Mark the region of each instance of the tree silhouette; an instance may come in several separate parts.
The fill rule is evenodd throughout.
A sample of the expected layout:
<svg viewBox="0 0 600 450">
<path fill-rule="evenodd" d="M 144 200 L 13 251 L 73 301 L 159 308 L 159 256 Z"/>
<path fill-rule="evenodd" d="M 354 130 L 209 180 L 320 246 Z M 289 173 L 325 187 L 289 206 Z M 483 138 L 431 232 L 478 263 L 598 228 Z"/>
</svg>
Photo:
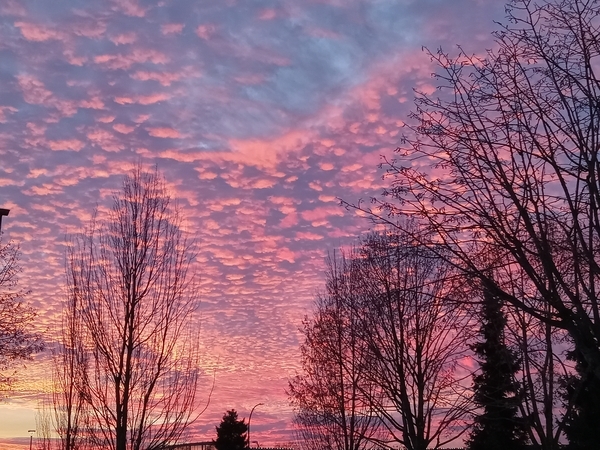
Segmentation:
<svg viewBox="0 0 600 450">
<path fill-rule="evenodd" d="M 194 332 L 194 313 L 198 305 L 190 265 L 194 255 L 185 234 L 181 228 L 182 218 L 170 197 L 164 181 L 157 171 L 145 172 L 138 166 L 124 179 L 122 191 L 115 193 L 113 205 L 105 220 L 93 220 L 88 229 L 74 239 L 68 253 L 67 269 L 68 299 L 63 334 L 63 360 L 69 364 L 59 375 L 61 389 L 75 387 L 74 396 L 63 396 L 60 401 L 73 407 L 62 411 L 74 416 L 63 421 L 79 426 L 79 398 L 85 399 L 85 417 L 89 418 L 86 433 L 96 448 L 119 450 L 155 449 L 177 440 L 191 421 L 198 415 L 195 399 L 199 368 L 197 337 Z M 72 342 L 83 343 L 83 347 L 73 348 Z"/>
<path fill-rule="evenodd" d="M 512 450 L 521 449 L 527 442 L 524 419 L 517 417 L 520 400 L 518 396 L 519 386 L 514 377 L 520 368 L 516 354 L 508 348 L 504 341 L 504 332 L 507 322 L 506 316 L 503 312 L 501 301 L 485 288 L 481 314 L 482 325 L 480 330 L 483 340 L 473 345 L 473 349 L 480 360 L 481 372 L 474 376 L 474 403 L 483 410 L 481 414 L 475 416 L 474 425 L 468 444 L 468 450 Z"/>
<path fill-rule="evenodd" d="M 234 409 L 228 411 L 223 417 L 220 425 L 216 427 L 217 434 L 217 438 L 214 442 L 217 450 L 242 450 L 248 448 L 247 436 L 248 426 L 243 419 L 239 421 L 237 413 Z"/>
<path fill-rule="evenodd" d="M 370 375 L 371 362 L 368 349 L 361 337 L 363 323 L 358 317 L 361 302 L 360 275 L 355 268 L 359 255 L 356 250 L 346 255 L 342 251 L 340 257 L 334 255 L 327 260 L 327 279 L 325 292 L 316 298 L 314 315 L 305 319 L 302 331 L 304 341 L 300 348 L 303 372 L 290 381 L 288 394 L 295 409 L 294 423 L 300 443 L 302 450 L 363 450 L 372 447 L 372 438 L 380 438 L 381 422 L 374 410 L 374 400 L 381 401 L 377 396 L 380 390 Z"/>
<path fill-rule="evenodd" d="M 600 118 L 598 106 L 600 91 L 598 24 L 600 4 L 586 0 L 513 0 L 508 3 L 506 24 L 499 24 L 494 48 L 483 55 L 472 55 L 460 50 L 456 57 L 440 50 L 429 54 L 438 67 L 436 78 L 440 89 L 433 94 L 417 93 L 416 107 L 395 158 L 383 162 L 391 181 L 376 209 L 357 205 L 388 223 L 395 222 L 397 215 L 415 217 L 427 226 L 429 233 L 414 237 L 431 248 L 442 246 L 454 267 L 490 286 L 501 299 L 538 320 L 566 330 L 594 376 L 596 383 L 600 383 L 600 306 L 597 294 L 600 290 L 600 143 Z M 523 279 L 524 290 L 515 289 L 515 279 Z"/>
<path fill-rule="evenodd" d="M 600 386 L 593 382 L 594 379 L 584 358 L 575 352 L 569 352 L 569 359 L 576 360 L 575 373 L 567 376 L 562 380 L 564 392 L 564 405 L 566 409 L 565 420 L 565 433 L 569 442 L 568 450 L 584 450 L 597 448 L 598 442 L 598 422 L 600 415 Z"/>
<path fill-rule="evenodd" d="M 44 346 L 40 335 L 31 331 L 36 315 L 35 311 L 23 301 L 24 291 L 15 289 L 17 285 L 17 277 L 21 269 L 19 263 L 20 252 L 19 247 L 11 242 L 4 244 L 0 241 L 0 391 L 10 385 L 12 372 L 10 372 L 18 361 L 30 360 L 32 354 L 41 351 Z"/>
</svg>

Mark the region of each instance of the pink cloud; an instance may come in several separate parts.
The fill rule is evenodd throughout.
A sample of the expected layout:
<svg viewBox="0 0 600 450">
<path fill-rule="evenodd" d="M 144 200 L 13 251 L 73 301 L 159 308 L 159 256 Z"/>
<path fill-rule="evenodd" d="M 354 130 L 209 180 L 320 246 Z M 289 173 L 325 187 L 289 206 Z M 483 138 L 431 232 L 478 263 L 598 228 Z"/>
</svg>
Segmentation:
<svg viewBox="0 0 600 450">
<path fill-rule="evenodd" d="M 313 241 L 318 240 L 322 240 L 324 236 L 309 232 L 300 232 L 296 233 L 296 238 L 302 240 L 311 240 Z"/>
<path fill-rule="evenodd" d="M 113 134 L 105 130 L 100 128 L 89 130 L 86 135 L 89 140 L 103 149 L 103 150 L 111 152 L 117 152 L 123 149 L 123 144 L 120 143 L 115 139 Z"/>
<path fill-rule="evenodd" d="M 202 24 L 204 25 L 199 25 L 196 30 L 196 34 L 202 39 L 207 40 L 215 33 L 216 29 L 216 27 L 212 24 Z"/>
<path fill-rule="evenodd" d="M 150 117 L 150 115 L 148 114 L 139 114 L 134 120 L 134 122 L 139 124 L 144 122 L 148 120 Z"/>
<path fill-rule="evenodd" d="M 176 130 L 172 128 L 166 127 L 157 127 L 155 128 L 147 128 L 149 134 L 154 137 L 165 138 L 177 138 L 181 137 L 180 133 Z"/>
<path fill-rule="evenodd" d="M 131 104 L 135 103 L 135 100 L 129 97 L 123 97 L 115 97 L 114 101 L 117 103 L 122 105 Z"/>
<path fill-rule="evenodd" d="M 208 171 L 203 172 L 199 173 L 199 179 L 208 180 L 212 180 L 218 177 L 218 176 L 216 173 Z"/>
<path fill-rule="evenodd" d="M 163 93 L 157 93 L 149 95 L 143 96 L 138 97 L 137 102 L 142 105 L 148 105 L 160 102 L 166 100 L 167 100 L 171 97 L 167 94 Z"/>
<path fill-rule="evenodd" d="M 279 210 L 279 211 L 286 215 L 292 213 L 296 212 L 296 207 L 293 205 L 282 205 L 278 208 Z"/>
<path fill-rule="evenodd" d="M 350 164 L 352 165 L 345 166 L 340 170 L 343 172 L 354 172 L 362 168 L 362 165 L 360 164 Z"/>
<path fill-rule="evenodd" d="M 251 139 L 243 140 L 233 139 L 229 141 L 231 152 L 205 152 L 203 155 L 204 158 L 217 161 L 223 160 L 240 163 L 241 164 L 255 166 L 265 169 L 274 169 L 279 160 L 285 155 L 302 150 L 312 138 L 312 134 L 304 130 L 291 130 L 284 134 L 270 139 Z"/>
<path fill-rule="evenodd" d="M 100 20 L 85 20 L 75 24 L 74 29 L 75 34 L 89 38 L 100 38 L 105 33 L 106 29 L 106 23 Z"/>
<path fill-rule="evenodd" d="M 289 214 L 285 217 L 284 217 L 278 225 L 282 228 L 290 228 L 298 224 L 299 221 L 297 213 L 293 213 Z"/>
<path fill-rule="evenodd" d="M 309 187 L 314 190 L 319 191 L 319 192 L 323 190 L 323 188 L 317 183 L 319 182 L 309 182 Z"/>
<path fill-rule="evenodd" d="M 264 9 L 259 13 L 258 18 L 261 20 L 271 20 L 275 18 L 276 16 L 276 11 L 273 9 L 267 8 L 269 9 Z"/>
<path fill-rule="evenodd" d="M 75 56 L 74 52 L 71 50 L 65 50 L 63 53 L 69 64 L 77 66 L 81 66 L 87 61 L 87 57 L 81 56 Z"/>
<path fill-rule="evenodd" d="M 158 81 L 161 85 L 166 86 L 170 86 L 172 82 L 177 81 L 182 77 L 181 73 L 158 72 L 144 71 L 138 71 L 130 75 L 131 78 L 143 81 L 153 80 Z"/>
<path fill-rule="evenodd" d="M 275 185 L 275 181 L 268 179 L 260 179 L 251 184 L 251 187 L 257 189 L 261 189 L 273 187 Z"/>
<path fill-rule="evenodd" d="M 134 64 L 139 64 L 149 62 L 156 64 L 166 64 L 169 60 L 168 56 L 154 49 L 148 49 L 134 48 L 130 53 L 124 54 L 104 54 L 94 57 L 94 62 L 103 65 L 112 70 L 120 70 L 129 69 Z"/>
<path fill-rule="evenodd" d="M 124 134 L 128 134 L 132 132 L 135 128 L 131 126 L 128 126 L 124 124 L 115 124 L 114 126 L 113 124 L 113 129 L 120 133 Z"/>
<path fill-rule="evenodd" d="M 79 151 L 84 147 L 84 143 L 76 139 L 67 139 L 69 140 L 49 141 L 48 144 L 51 150 L 66 150 Z"/>
<path fill-rule="evenodd" d="M 44 135 L 47 128 L 45 125 L 36 123 L 34 122 L 28 122 L 26 126 L 29 131 L 30 131 L 32 135 L 37 136 L 42 136 Z"/>
<path fill-rule="evenodd" d="M 116 0 L 116 7 L 120 10 L 126 15 L 134 17 L 144 17 L 146 12 L 144 8 L 140 6 L 137 0 Z"/>
<path fill-rule="evenodd" d="M 82 100 L 79 104 L 79 106 L 83 108 L 96 109 L 104 109 L 105 107 L 104 103 L 100 97 L 96 96 L 86 100 Z"/>
<path fill-rule="evenodd" d="M 33 186 L 29 189 L 23 192 L 30 195 L 37 195 L 43 195 L 42 196 L 54 194 L 58 194 L 64 191 L 56 185 L 48 184 L 43 184 L 40 186 Z"/>
<path fill-rule="evenodd" d="M 330 202 L 337 201 L 337 197 L 328 195 L 319 195 L 319 200 L 323 202 Z"/>
<path fill-rule="evenodd" d="M 27 11 L 19 1 L 15 0 L 5 0 L 0 6 L 0 12 L 4 15 L 23 17 L 27 15 Z"/>
<path fill-rule="evenodd" d="M 24 98 L 27 103 L 34 104 L 43 104 L 52 98 L 52 92 L 46 89 L 43 83 L 31 75 L 24 74 L 16 76 L 18 83 L 23 93 Z"/>
<path fill-rule="evenodd" d="M 276 254 L 279 259 L 293 263 L 295 262 L 295 253 L 288 248 L 284 247 L 278 250 Z"/>
<path fill-rule="evenodd" d="M 158 154 L 161 158 L 168 158 L 176 161 L 183 162 L 188 162 L 186 163 L 194 162 L 198 160 L 198 154 L 195 152 L 188 152 L 171 149 L 163 151 Z"/>
<path fill-rule="evenodd" d="M 0 106 L 0 123 L 6 123 L 7 119 L 7 113 L 14 113 L 18 111 L 16 108 L 8 106 Z"/>
<path fill-rule="evenodd" d="M 99 118 L 98 117 L 98 121 L 104 123 L 110 123 L 114 121 L 115 117 L 113 116 L 103 116 Z"/>
<path fill-rule="evenodd" d="M 160 102 L 166 100 L 170 98 L 170 96 L 164 93 L 157 93 L 144 96 L 131 97 L 127 96 L 115 97 L 114 101 L 119 104 L 124 105 L 131 104 L 135 104 L 148 105 Z"/>
<path fill-rule="evenodd" d="M 301 214 L 302 218 L 307 221 L 317 221 L 321 220 L 326 219 L 332 216 L 344 216 L 343 210 L 339 207 L 335 207 L 323 206 L 324 207 L 319 207 L 312 210 L 303 211 Z"/>
<path fill-rule="evenodd" d="M 168 23 L 170 24 L 165 24 L 161 26 L 161 31 L 163 35 L 172 34 L 177 34 L 181 33 L 185 25 L 180 23 Z"/>
<path fill-rule="evenodd" d="M 296 199 L 291 197 L 273 196 L 269 197 L 269 199 L 272 203 L 280 205 L 291 205 L 295 204 L 300 201 Z"/>
<path fill-rule="evenodd" d="M 110 41 L 117 45 L 120 45 L 131 44 L 137 41 L 137 36 L 135 32 L 127 32 L 129 33 L 124 33 L 109 37 Z"/>
<path fill-rule="evenodd" d="M 24 38 L 30 41 L 41 42 L 51 40 L 60 40 L 64 38 L 63 34 L 57 31 L 38 25 L 32 23 L 19 21 L 15 23 L 15 26 L 19 28 Z"/>
</svg>

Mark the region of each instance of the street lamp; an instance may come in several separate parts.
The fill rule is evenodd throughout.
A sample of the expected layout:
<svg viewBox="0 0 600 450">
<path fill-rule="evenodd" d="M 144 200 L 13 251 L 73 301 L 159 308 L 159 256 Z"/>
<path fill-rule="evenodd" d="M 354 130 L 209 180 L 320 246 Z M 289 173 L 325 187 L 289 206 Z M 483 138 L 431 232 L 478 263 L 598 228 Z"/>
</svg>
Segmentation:
<svg viewBox="0 0 600 450">
<path fill-rule="evenodd" d="M 0 230 L 1 232 L 2 217 L 4 216 L 8 216 L 10 210 L 8 209 L 0 208 Z"/>
<path fill-rule="evenodd" d="M 248 425 L 248 432 L 247 436 L 248 448 L 250 448 L 250 426 L 252 415 L 254 411 L 255 408 L 259 406 L 264 405 L 263 403 L 258 403 L 252 408 L 249 416 Z"/>
<path fill-rule="evenodd" d="M 34 432 L 35 434 L 36 430 L 28 430 L 28 433 L 30 433 L 30 445 L 29 449 L 32 450 L 32 442 L 33 434 Z"/>
</svg>

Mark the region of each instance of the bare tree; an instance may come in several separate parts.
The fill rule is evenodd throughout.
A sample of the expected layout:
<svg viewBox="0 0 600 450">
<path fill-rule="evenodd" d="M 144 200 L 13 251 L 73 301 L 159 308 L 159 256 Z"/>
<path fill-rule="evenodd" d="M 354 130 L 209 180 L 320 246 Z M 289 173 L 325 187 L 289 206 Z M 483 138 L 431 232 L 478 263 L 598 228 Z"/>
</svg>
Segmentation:
<svg viewBox="0 0 600 450">
<path fill-rule="evenodd" d="M 124 180 L 122 192 L 114 194 L 114 203 L 105 221 L 93 222 L 87 231 L 75 239 L 69 253 L 68 278 L 71 313 L 67 313 L 65 337 L 68 347 L 71 331 L 79 335 L 87 354 L 83 357 L 76 348 L 70 348 L 66 355 L 68 363 L 87 365 L 87 371 L 70 371 L 64 377 L 75 377 L 76 396 L 66 399 L 77 409 L 80 396 L 84 398 L 89 412 L 89 427 L 86 432 L 96 446 L 118 450 L 152 450 L 177 440 L 195 415 L 195 398 L 199 371 L 196 330 L 192 330 L 194 312 L 197 306 L 190 266 L 193 254 L 181 228 L 181 219 L 177 208 L 171 202 L 163 180 L 157 172 L 145 173 L 138 167 Z"/>
<path fill-rule="evenodd" d="M 388 195 L 380 204 L 390 213 L 418 217 L 429 227 L 431 241 L 420 239 L 433 250 L 443 248 L 443 256 L 469 276 L 477 277 L 504 301 L 542 322 L 567 330 L 596 379 L 600 380 L 600 307 L 598 300 L 600 273 L 600 77 L 598 73 L 600 56 L 600 3 L 589 0 L 513 0 L 508 7 L 508 23 L 496 33 L 496 49 L 481 57 L 460 53 L 455 59 L 440 51 L 430 55 L 440 68 L 437 78 L 441 88 L 436 97 L 419 93 L 414 118 L 417 123 L 410 130 L 396 160 L 385 162 L 392 180 Z M 527 279 L 533 291 L 515 292 L 511 282 L 516 277 Z M 485 258 L 487 253 L 497 255 L 495 259 Z"/>
<path fill-rule="evenodd" d="M 63 447 L 58 445 L 54 436 L 55 426 L 53 419 L 53 404 L 51 396 L 45 396 L 38 404 L 35 420 L 36 438 L 36 450 L 49 450 L 62 449 Z"/>
<path fill-rule="evenodd" d="M 384 395 L 370 398 L 371 403 L 390 433 L 393 441 L 386 444 L 400 443 L 410 450 L 425 450 L 429 448 L 439 448 L 459 438 L 466 430 L 464 422 L 468 415 L 470 395 L 469 390 L 470 372 L 461 367 L 461 360 L 469 353 L 468 344 L 470 330 L 469 315 L 451 300 L 458 291 L 449 266 L 433 252 L 418 244 L 409 234 L 391 232 L 372 235 L 363 242 L 360 263 L 360 292 L 364 303 L 361 307 L 361 338 L 368 349 L 370 374 Z M 417 228 L 414 223 L 407 227 L 416 232 Z"/>
<path fill-rule="evenodd" d="M 531 316 L 513 308 L 510 312 L 506 337 L 518 351 L 521 364 L 521 368 L 519 380 L 523 393 L 520 407 L 521 415 L 527 419 L 529 439 L 534 447 L 546 450 L 555 450 L 561 447 L 564 437 L 564 416 L 570 406 L 561 407 L 561 392 L 559 380 L 574 370 L 568 362 L 566 356 L 566 351 L 570 347 L 565 330 L 554 328 L 550 324 L 540 322 Z"/>
<path fill-rule="evenodd" d="M 292 380 L 289 386 L 290 401 L 296 410 L 294 422 L 298 432 L 299 442 L 302 448 L 310 450 L 360 450 L 372 447 L 372 440 L 380 437 L 381 422 L 375 413 L 371 402 L 381 391 L 369 375 L 369 364 L 367 350 L 360 339 L 361 331 L 357 328 L 363 325 L 357 315 L 360 301 L 358 287 L 360 282 L 356 277 L 359 273 L 353 269 L 357 255 L 352 253 L 348 259 L 343 253 L 340 257 L 333 256 L 328 259 L 326 289 L 324 294 L 317 297 L 313 317 L 305 320 L 303 329 L 304 341 L 301 347 L 303 373 Z"/>
<path fill-rule="evenodd" d="M 12 243 L 4 244 L 0 240 L 0 390 L 8 389 L 13 372 L 8 373 L 18 361 L 30 360 L 33 354 L 42 350 L 43 346 L 41 336 L 31 331 L 36 314 L 34 310 L 24 302 L 23 298 L 26 292 L 18 289 L 17 276 L 21 269 L 19 265 L 19 248 Z"/>
<path fill-rule="evenodd" d="M 54 355 L 53 389 L 54 427 L 60 439 L 60 450 L 80 450 L 85 448 L 91 443 L 88 434 L 90 414 L 87 391 L 89 380 L 89 354 L 85 339 L 82 305 L 80 304 L 81 294 L 75 287 L 77 283 L 73 277 L 78 268 L 74 259 L 74 255 L 70 254 L 67 268 L 68 286 L 67 299 L 63 314 L 59 347 Z"/>
</svg>

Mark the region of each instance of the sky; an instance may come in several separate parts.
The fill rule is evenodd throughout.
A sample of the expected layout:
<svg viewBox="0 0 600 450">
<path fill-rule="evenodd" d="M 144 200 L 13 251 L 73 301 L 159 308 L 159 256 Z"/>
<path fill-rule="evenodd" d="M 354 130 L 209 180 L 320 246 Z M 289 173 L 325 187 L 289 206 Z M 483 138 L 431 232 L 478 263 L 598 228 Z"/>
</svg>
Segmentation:
<svg viewBox="0 0 600 450">
<path fill-rule="evenodd" d="M 214 376 L 214 389 L 207 409 L 190 431 L 190 440 L 211 440 L 222 415 L 232 407 L 245 419 L 254 405 L 261 403 L 252 416 L 251 438 L 266 446 L 292 442 L 292 411 L 285 392 L 288 380 L 298 372 L 301 319 L 311 312 L 313 298 L 323 287 L 324 260 L 328 252 L 350 243 L 370 228 L 369 221 L 339 206 L 339 198 L 352 202 L 378 195 L 387 183 L 378 167 L 382 156 L 392 157 L 413 107 L 414 91 L 435 92 L 434 67 L 422 47 L 455 52 L 460 44 L 467 52 L 481 54 L 493 45 L 490 33 L 504 17 L 504 2 L 495 0 L 147 0 L 0 0 L 0 207 L 11 211 L 2 221 L 3 241 L 19 242 L 22 252 L 20 285 L 31 292 L 26 298 L 38 312 L 36 328 L 45 334 L 50 349 L 55 343 L 64 291 L 65 242 L 87 224 L 94 210 L 111 206 L 111 196 L 134 165 L 157 166 L 186 217 L 185 228 L 196 238 L 199 252 L 194 265 L 200 281 L 203 376 L 198 398 L 205 403 Z M 35 429 L 35 414 L 51 389 L 48 351 L 18 371 L 18 382 L 0 405 L 0 447 L 29 445 L 28 429 Z"/>
</svg>

